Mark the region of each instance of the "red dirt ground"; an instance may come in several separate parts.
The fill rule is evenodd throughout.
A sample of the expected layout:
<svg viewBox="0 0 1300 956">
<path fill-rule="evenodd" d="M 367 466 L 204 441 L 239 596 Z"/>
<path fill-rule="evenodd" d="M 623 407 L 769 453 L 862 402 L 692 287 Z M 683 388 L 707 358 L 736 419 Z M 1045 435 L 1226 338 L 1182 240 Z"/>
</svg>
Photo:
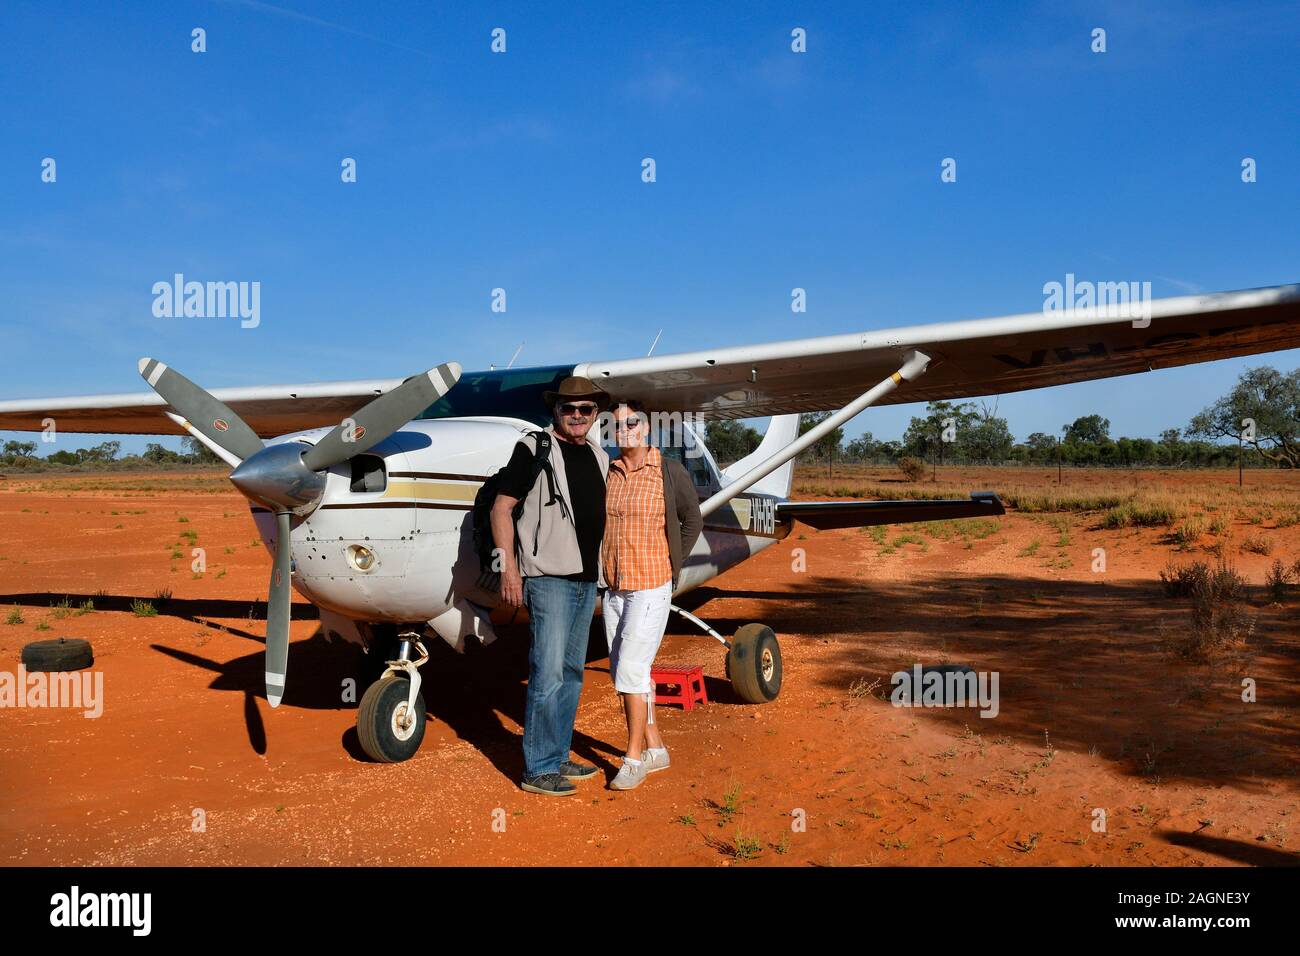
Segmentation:
<svg viewBox="0 0 1300 956">
<path fill-rule="evenodd" d="M 1165 598 L 1156 576 L 1169 559 L 1203 557 L 1200 544 L 1179 555 L 1164 529 L 1099 530 L 1098 514 L 1008 515 L 989 536 L 943 539 L 911 528 L 888 528 L 887 543 L 916 532 L 890 554 L 865 531 L 804 528 L 700 591 L 690 606 L 725 634 L 752 620 L 770 624 L 780 637 L 786 669 L 781 697 L 765 707 L 741 704 L 725 682 L 721 648 L 674 619 L 659 659 L 704 664 L 712 702 L 702 709 L 657 711 L 674 766 L 629 794 L 605 790 L 626 739 L 604 658 L 589 664 L 574 751 L 603 770 L 572 799 L 547 799 L 518 790 L 526 631 L 459 657 L 439 643 L 425 672 L 430 719 L 422 751 L 407 764 L 365 763 L 340 686 L 356 665 L 354 649 L 324 640 L 309 604 L 295 604 L 288 696 L 274 712 L 262 697 L 262 608 L 269 562 L 241 497 L 223 481 L 108 476 L 149 490 L 95 490 L 85 476 L 0 481 L 0 620 L 16 608 L 24 623 L 0 624 L 0 670 L 16 671 L 24 643 L 59 635 L 89 637 L 106 684 L 103 717 L 51 709 L 0 709 L 0 862 L 11 864 L 114 864 L 1197 865 L 1297 863 L 1297 746 L 1300 742 L 1298 598 L 1271 605 L 1261 585 L 1272 558 L 1300 558 L 1300 527 L 1237 521 L 1225 550 L 1250 583 L 1255 627 L 1245 656 L 1211 666 L 1173 661 L 1162 650 L 1161 633 L 1186 627 L 1186 602 Z M 960 662 L 1000 674 L 1001 713 L 989 720 L 968 709 L 896 709 L 887 700 L 890 674 L 916 663 Z M 943 470 L 940 479 L 996 489 L 1004 472 Z M 196 531 L 209 570 L 192 578 L 184 530 Z M 1236 544 L 1251 532 L 1271 538 L 1271 556 L 1240 552 Z M 1165 474 L 1138 476 L 1141 485 L 1207 481 Z M 65 595 L 96 608 L 81 616 L 54 607 Z M 1100 486 L 1133 479 L 1097 471 L 1076 479 Z M 132 615 L 133 597 L 159 604 L 156 618 Z M 1257 681 L 1258 703 L 1241 702 L 1241 676 Z M 1272 472 L 1267 478 L 1293 499 L 1300 483 Z M 1017 472 L 1016 482 L 1055 480 L 1043 469 Z M 1090 570 L 1096 547 L 1107 549 L 1107 573 Z M 1106 832 L 1093 831 L 1094 808 L 1106 811 Z M 796 547 L 805 549 L 806 571 L 794 571 Z"/>
</svg>

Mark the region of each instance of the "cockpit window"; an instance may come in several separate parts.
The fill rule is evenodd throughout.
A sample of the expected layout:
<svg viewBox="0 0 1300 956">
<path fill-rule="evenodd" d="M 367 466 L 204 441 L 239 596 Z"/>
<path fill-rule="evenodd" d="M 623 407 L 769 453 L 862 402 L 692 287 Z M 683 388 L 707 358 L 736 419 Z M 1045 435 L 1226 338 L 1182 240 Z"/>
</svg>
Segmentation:
<svg viewBox="0 0 1300 956">
<path fill-rule="evenodd" d="M 572 374 L 573 366 L 548 366 L 513 370 L 509 369 L 465 373 L 445 396 L 418 416 L 416 420 L 479 416 L 496 416 L 520 418 L 542 426 L 550 423 L 551 416 L 543 397 L 545 391 L 556 389 L 561 381 Z"/>
<path fill-rule="evenodd" d="M 383 459 L 373 455 L 358 455 L 350 460 L 351 475 L 350 480 L 350 491 L 356 493 L 381 492 L 386 490 L 386 473 Z"/>
</svg>

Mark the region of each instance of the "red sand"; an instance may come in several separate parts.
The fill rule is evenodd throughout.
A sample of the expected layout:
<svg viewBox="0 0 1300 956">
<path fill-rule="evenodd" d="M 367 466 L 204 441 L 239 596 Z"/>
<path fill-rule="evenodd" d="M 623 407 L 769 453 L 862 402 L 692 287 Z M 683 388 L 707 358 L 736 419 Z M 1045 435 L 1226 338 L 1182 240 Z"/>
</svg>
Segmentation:
<svg viewBox="0 0 1300 956">
<path fill-rule="evenodd" d="M 526 631 L 460 658 L 439 644 L 424 671 L 430 721 L 422 751 L 408 764 L 382 766 L 364 762 L 340 687 L 357 662 L 353 649 L 323 640 L 309 605 L 296 603 L 286 702 L 273 712 L 262 697 L 261 618 L 269 562 L 238 493 L 64 491 L 85 479 L 62 478 L 38 491 L 13 478 L 0 484 L 0 619 L 18 606 L 25 623 L 0 625 L 0 670 L 16 671 L 24 643 L 60 635 L 90 638 L 106 685 L 103 717 L 50 709 L 0 709 L 0 862 L 23 864 L 215 864 L 1196 865 L 1297 863 L 1298 598 L 1273 606 L 1256 586 L 1249 663 L 1213 667 L 1174 662 L 1161 652 L 1159 627 L 1185 627 L 1186 607 L 1163 596 L 1155 575 L 1175 553 L 1160 530 L 1096 531 L 1097 515 L 1069 515 L 1068 544 L 1040 516 L 1010 515 L 983 541 L 924 539 L 884 555 L 866 532 L 796 530 L 790 538 L 714 582 L 696 612 L 726 634 L 750 620 L 768 623 L 779 635 L 786 665 L 783 694 L 766 707 L 739 703 L 724 680 L 722 648 L 674 619 L 660 660 L 703 663 L 713 702 L 693 712 L 657 711 L 674 766 L 629 794 L 604 790 L 626 740 L 604 659 L 589 664 L 574 751 L 603 770 L 571 799 L 548 799 L 518 790 Z M 988 721 L 970 709 L 896 709 L 887 701 L 890 674 L 917 661 L 963 663 L 1000 674 L 1001 714 Z M 1300 529 L 1241 526 L 1228 552 L 1253 586 L 1274 557 L 1300 557 Z M 1236 553 L 1235 540 L 1260 529 L 1276 542 L 1272 557 Z M 51 606 L 70 594 L 73 604 L 96 593 L 94 613 L 59 618 Z M 187 528 L 207 551 L 208 572 L 191 578 Z M 157 617 L 135 617 L 128 604 L 173 591 Z M 996 488 L 999 472 L 949 472 L 941 477 Z M 1242 673 L 1258 683 L 1258 703 L 1240 701 Z M 1089 570 L 1094 547 L 1108 549 L 1107 574 Z M 806 550 L 807 572 L 792 571 L 793 548 Z M 1106 833 L 1093 832 L 1094 807 L 1106 810 Z"/>
</svg>

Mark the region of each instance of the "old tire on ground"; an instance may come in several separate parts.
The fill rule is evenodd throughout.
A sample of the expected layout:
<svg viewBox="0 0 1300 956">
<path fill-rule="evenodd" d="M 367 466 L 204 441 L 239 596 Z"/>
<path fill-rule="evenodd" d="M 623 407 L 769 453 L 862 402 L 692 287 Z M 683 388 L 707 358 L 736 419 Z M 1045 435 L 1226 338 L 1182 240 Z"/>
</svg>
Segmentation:
<svg viewBox="0 0 1300 956">
<path fill-rule="evenodd" d="M 416 696 L 414 719 L 407 728 L 401 725 L 405 723 L 409 682 L 406 677 L 388 676 L 372 684 L 364 694 L 358 709 L 357 728 L 360 745 L 369 758 L 379 762 L 399 762 L 411 758 L 420 747 L 425 731 L 426 710 L 422 693 Z"/>
<path fill-rule="evenodd" d="M 24 646 L 21 653 L 22 664 L 29 671 L 43 671 L 48 672 L 71 671 L 90 667 L 94 661 L 93 652 L 89 641 L 77 638 L 59 638 L 33 642 Z"/>
<path fill-rule="evenodd" d="M 748 703 L 765 703 L 774 700 L 779 693 L 782 679 L 782 665 L 780 651 L 776 636 L 770 627 L 752 622 L 738 629 L 732 639 L 732 645 L 726 659 L 727 675 L 738 695 Z"/>
</svg>

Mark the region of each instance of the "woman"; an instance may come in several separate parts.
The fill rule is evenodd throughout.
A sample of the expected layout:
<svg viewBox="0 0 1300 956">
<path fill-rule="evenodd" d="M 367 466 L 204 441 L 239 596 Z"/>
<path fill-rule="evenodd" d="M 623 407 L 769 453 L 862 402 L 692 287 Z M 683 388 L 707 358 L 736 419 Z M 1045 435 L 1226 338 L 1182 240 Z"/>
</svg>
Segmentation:
<svg viewBox="0 0 1300 956">
<path fill-rule="evenodd" d="M 622 766 L 610 786 L 617 790 L 634 789 L 651 773 L 669 768 L 668 752 L 654 722 L 651 666 L 660 645 L 684 557 L 689 554 L 700 534 L 703 523 L 696 494 L 685 468 L 649 444 L 649 421 L 641 402 L 629 401 L 618 404 L 612 413 L 620 457 L 610 462 L 606 494 L 606 524 L 601 555 L 605 590 L 602 613 L 615 688 L 622 698 L 629 738 Z"/>
</svg>

